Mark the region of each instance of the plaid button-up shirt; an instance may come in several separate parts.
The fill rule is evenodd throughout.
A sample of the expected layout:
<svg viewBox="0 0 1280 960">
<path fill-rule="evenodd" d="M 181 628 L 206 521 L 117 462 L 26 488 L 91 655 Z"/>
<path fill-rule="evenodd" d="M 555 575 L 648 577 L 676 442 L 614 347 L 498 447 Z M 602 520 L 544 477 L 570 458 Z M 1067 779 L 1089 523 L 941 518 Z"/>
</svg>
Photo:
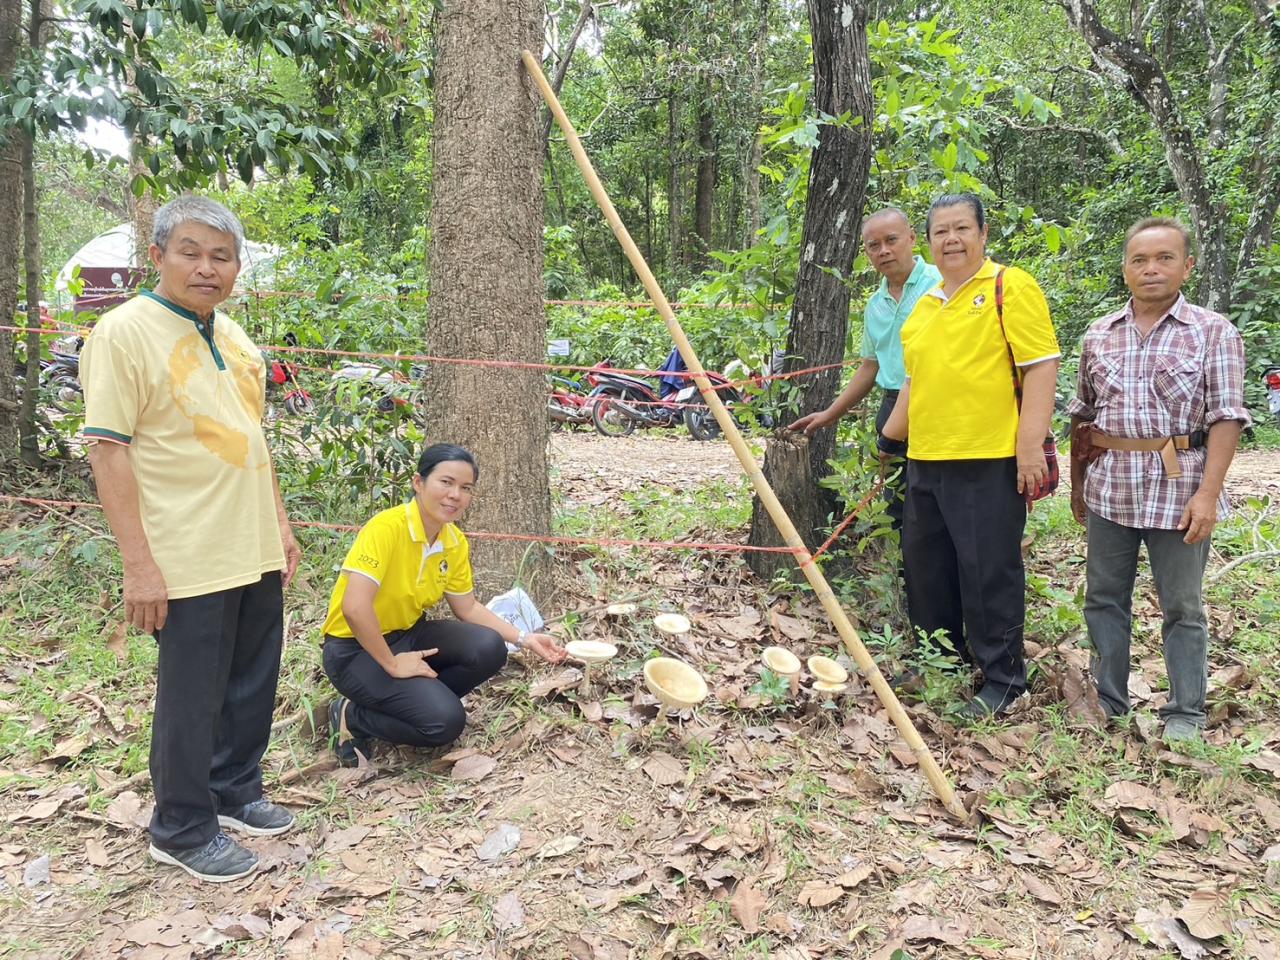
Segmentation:
<svg viewBox="0 0 1280 960">
<path fill-rule="evenodd" d="M 1192 304 L 1181 296 L 1143 339 L 1134 322 L 1131 299 L 1123 309 L 1094 322 L 1085 335 L 1080 358 L 1077 391 L 1067 412 L 1091 422 L 1106 435 L 1128 438 L 1154 438 L 1190 434 L 1224 420 L 1250 421 L 1243 399 L 1245 364 L 1243 343 L 1239 332 L 1221 315 Z M 1182 478 L 1166 478 L 1159 453 L 1106 450 L 1086 471 L 1085 502 L 1089 509 L 1113 522 L 1133 528 L 1176 529 L 1185 506 L 1202 482 L 1206 452 L 1204 448 L 1177 451 Z M 1224 493 L 1218 500 L 1219 516 L 1226 515 L 1228 504 Z"/>
</svg>

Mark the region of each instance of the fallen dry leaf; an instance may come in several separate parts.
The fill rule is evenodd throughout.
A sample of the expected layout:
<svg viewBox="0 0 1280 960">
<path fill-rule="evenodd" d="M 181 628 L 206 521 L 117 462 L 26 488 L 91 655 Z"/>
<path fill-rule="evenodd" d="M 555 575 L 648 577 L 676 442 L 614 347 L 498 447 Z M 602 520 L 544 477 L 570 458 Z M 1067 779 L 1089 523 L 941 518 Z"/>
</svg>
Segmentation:
<svg viewBox="0 0 1280 960">
<path fill-rule="evenodd" d="M 498 762 L 491 757 L 481 754 L 474 754 L 458 761 L 451 770 L 451 779 L 465 781 L 476 781 L 484 778 L 496 768 Z"/>
<path fill-rule="evenodd" d="M 110 857 L 106 849 L 102 843 L 95 839 L 91 838 L 86 840 L 85 845 L 86 858 L 91 865 L 98 867 L 107 867 L 110 863 Z"/>
<path fill-rule="evenodd" d="M 820 880 L 814 880 L 806 883 L 797 897 L 799 903 L 806 906 L 817 908 L 828 906 L 842 898 L 846 892 L 841 886 Z"/>
<path fill-rule="evenodd" d="M 1061 682 L 1062 695 L 1069 714 L 1091 724 L 1099 725 L 1105 723 L 1106 715 L 1099 701 L 1096 687 L 1085 678 L 1081 669 L 1073 664 L 1068 664 L 1063 672 Z"/>
<path fill-rule="evenodd" d="M 25 810 L 10 816 L 9 823 L 34 823 L 48 818 L 54 815 L 66 801 L 61 798 L 52 798 L 39 801 L 33 804 Z"/>
<path fill-rule="evenodd" d="M 106 812 L 106 816 L 109 822 L 123 828 L 145 828 L 146 824 L 141 818 L 143 805 L 140 797 L 134 791 L 124 791 L 114 798 L 108 806 Z"/>
<path fill-rule="evenodd" d="M 1208 940 L 1223 937 L 1232 931 L 1229 915 L 1229 898 L 1225 891 L 1210 889 L 1201 889 L 1192 892 L 1183 904 L 1176 917 L 1184 923 L 1191 934 L 1199 939 Z"/>
<path fill-rule="evenodd" d="M 964 919 L 953 919 L 949 920 L 933 916 L 913 915 L 904 921 L 900 935 L 907 940 L 934 940 L 952 946 L 962 945 L 968 938 L 970 931 L 970 922 Z"/>
<path fill-rule="evenodd" d="M 127 640 L 128 622 L 120 621 L 115 627 L 106 642 L 106 648 L 122 661 L 127 658 Z"/>
<path fill-rule="evenodd" d="M 730 902 L 730 912 L 747 934 L 754 934 L 760 930 L 759 920 L 760 914 L 767 904 L 767 898 L 763 891 L 756 888 L 754 878 L 748 878 L 738 883 Z"/>
<path fill-rule="evenodd" d="M 1134 927 L 1149 940 L 1164 948 L 1176 950 L 1184 960 L 1202 960 L 1212 954 L 1207 945 L 1186 931 L 1176 919 L 1154 910 L 1143 908 L 1136 912 L 1133 923 Z"/>
<path fill-rule="evenodd" d="M 325 839 L 324 848 L 327 853 L 337 853 L 354 846 L 364 840 L 371 832 L 369 827 L 357 825 L 331 832 Z"/>
<path fill-rule="evenodd" d="M 874 873 L 874 866 L 870 864 L 860 864 L 835 879 L 835 883 L 847 890 L 854 889 Z"/>
<path fill-rule="evenodd" d="M 547 859 L 566 855 L 581 846 L 581 838 L 573 835 L 567 835 L 557 840 L 551 841 L 538 850 L 535 856 L 539 859 Z"/>
<path fill-rule="evenodd" d="M 481 844 L 476 847 L 476 856 L 483 861 L 491 861 L 500 859 L 517 848 L 522 836 L 522 831 L 516 825 L 509 823 L 502 823 L 485 837 Z"/>
<path fill-rule="evenodd" d="M 667 753 L 660 752 L 652 755 L 644 763 L 642 769 L 654 782 L 661 786 L 671 786 L 682 783 L 685 778 L 685 771 L 679 760 Z"/>
<path fill-rule="evenodd" d="M 522 904 L 516 892 L 512 891 L 499 898 L 493 907 L 493 917 L 495 926 L 500 930 L 508 931 L 516 929 L 524 925 L 525 917 Z"/>
<path fill-rule="evenodd" d="M 1029 895 L 1045 903 L 1056 906 L 1062 905 L 1063 899 L 1052 886 L 1031 872 L 1023 872 L 1020 877 L 1024 887 Z"/>
</svg>

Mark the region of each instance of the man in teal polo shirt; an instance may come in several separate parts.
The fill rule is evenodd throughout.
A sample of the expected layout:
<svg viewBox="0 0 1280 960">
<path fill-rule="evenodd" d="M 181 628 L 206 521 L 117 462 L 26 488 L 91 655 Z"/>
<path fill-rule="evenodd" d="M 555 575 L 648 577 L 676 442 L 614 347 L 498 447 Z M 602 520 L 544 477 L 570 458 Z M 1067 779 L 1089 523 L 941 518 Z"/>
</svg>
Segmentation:
<svg viewBox="0 0 1280 960">
<path fill-rule="evenodd" d="M 884 456 L 900 460 L 905 457 L 907 444 L 884 437 L 882 432 L 905 379 L 901 327 L 922 295 L 941 280 L 937 269 L 914 253 L 916 235 L 902 209 L 886 207 L 871 215 L 863 224 L 863 248 L 874 269 L 883 276 L 880 285 L 865 306 L 860 365 L 846 387 L 826 409 L 802 417 L 788 427 L 811 436 L 816 430 L 832 426 L 870 393 L 873 385 L 882 388 L 882 401 L 876 420 L 879 449 Z M 895 531 L 902 532 L 906 471 L 898 469 L 886 490 L 888 509 Z"/>
</svg>

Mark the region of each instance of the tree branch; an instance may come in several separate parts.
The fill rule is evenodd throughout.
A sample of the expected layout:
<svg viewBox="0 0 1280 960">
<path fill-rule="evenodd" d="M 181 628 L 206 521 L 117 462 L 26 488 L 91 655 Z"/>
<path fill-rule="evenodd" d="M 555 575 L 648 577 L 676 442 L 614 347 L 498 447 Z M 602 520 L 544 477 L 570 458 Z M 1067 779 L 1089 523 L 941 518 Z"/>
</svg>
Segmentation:
<svg viewBox="0 0 1280 960">
<path fill-rule="evenodd" d="M 1006 119 L 1004 125 L 1021 132 L 1032 133 L 1068 133 L 1091 137 L 1102 141 L 1114 156 L 1123 156 L 1125 152 L 1123 146 L 1118 137 L 1112 130 L 1101 130 L 1067 124 L 1061 124 L 1034 126 L 1022 124 Z"/>
</svg>

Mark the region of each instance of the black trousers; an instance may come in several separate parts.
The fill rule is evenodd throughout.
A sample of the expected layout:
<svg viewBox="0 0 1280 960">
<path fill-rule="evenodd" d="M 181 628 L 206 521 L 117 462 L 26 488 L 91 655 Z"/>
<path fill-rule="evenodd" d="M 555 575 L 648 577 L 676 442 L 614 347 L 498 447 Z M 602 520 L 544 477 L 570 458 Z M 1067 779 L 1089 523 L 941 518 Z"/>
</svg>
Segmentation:
<svg viewBox="0 0 1280 960">
<path fill-rule="evenodd" d="M 323 653 L 323 669 L 339 693 L 351 701 L 346 713 L 347 726 L 353 736 L 415 746 L 441 746 L 458 739 L 467 719 L 460 698 L 499 672 L 507 661 L 506 645 L 499 634 L 488 627 L 451 620 L 422 620 L 407 630 L 390 632 L 385 637 L 393 653 L 439 649 L 427 662 L 437 673 L 437 678 L 393 678 L 352 638 L 326 637 Z"/>
<path fill-rule="evenodd" d="M 909 617 L 913 627 L 928 634 L 944 629 L 962 657 L 980 666 L 987 686 L 995 694 L 1021 693 L 1026 686 L 1023 640 L 1025 612 L 1025 576 L 1020 546 L 1026 519 L 1026 503 L 1016 489 L 1016 462 L 1015 458 L 941 461 L 909 460 L 903 552 L 906 575 Z"/>
<path fill-rule="evenodd" d="M 207 844 L 219 831 L 217 814 L 262 798 L 261 759 L 268 745 L 280 665 L 283 633 L 282 586 L 280 572 L 270 572 L 253 584 L 200 596 L 169 601 L 165 626 L 155 634 L 160 649 L 149 768 L 156 802 L 149 830 L 155 845 L 172 851 Z"/>
<path fill-rule="evenodd" d="M 882 497 L 887 503 L 886 512 L 891 519 L 893 529 L 901 536 L 904 524 L 905 500 L 908 481 L 908 472 L 906 468 L 907 441 L 891 441 L 885 440 L 886 444 L 892 445 L 895 454 L 886 466 L 889 478 L 882 491 Z M 883 437 L 883 430 L 899 397 L 899 390 L 885 390 L 876 418 L 876 428 L 878 436 Z"/>
</svg>

